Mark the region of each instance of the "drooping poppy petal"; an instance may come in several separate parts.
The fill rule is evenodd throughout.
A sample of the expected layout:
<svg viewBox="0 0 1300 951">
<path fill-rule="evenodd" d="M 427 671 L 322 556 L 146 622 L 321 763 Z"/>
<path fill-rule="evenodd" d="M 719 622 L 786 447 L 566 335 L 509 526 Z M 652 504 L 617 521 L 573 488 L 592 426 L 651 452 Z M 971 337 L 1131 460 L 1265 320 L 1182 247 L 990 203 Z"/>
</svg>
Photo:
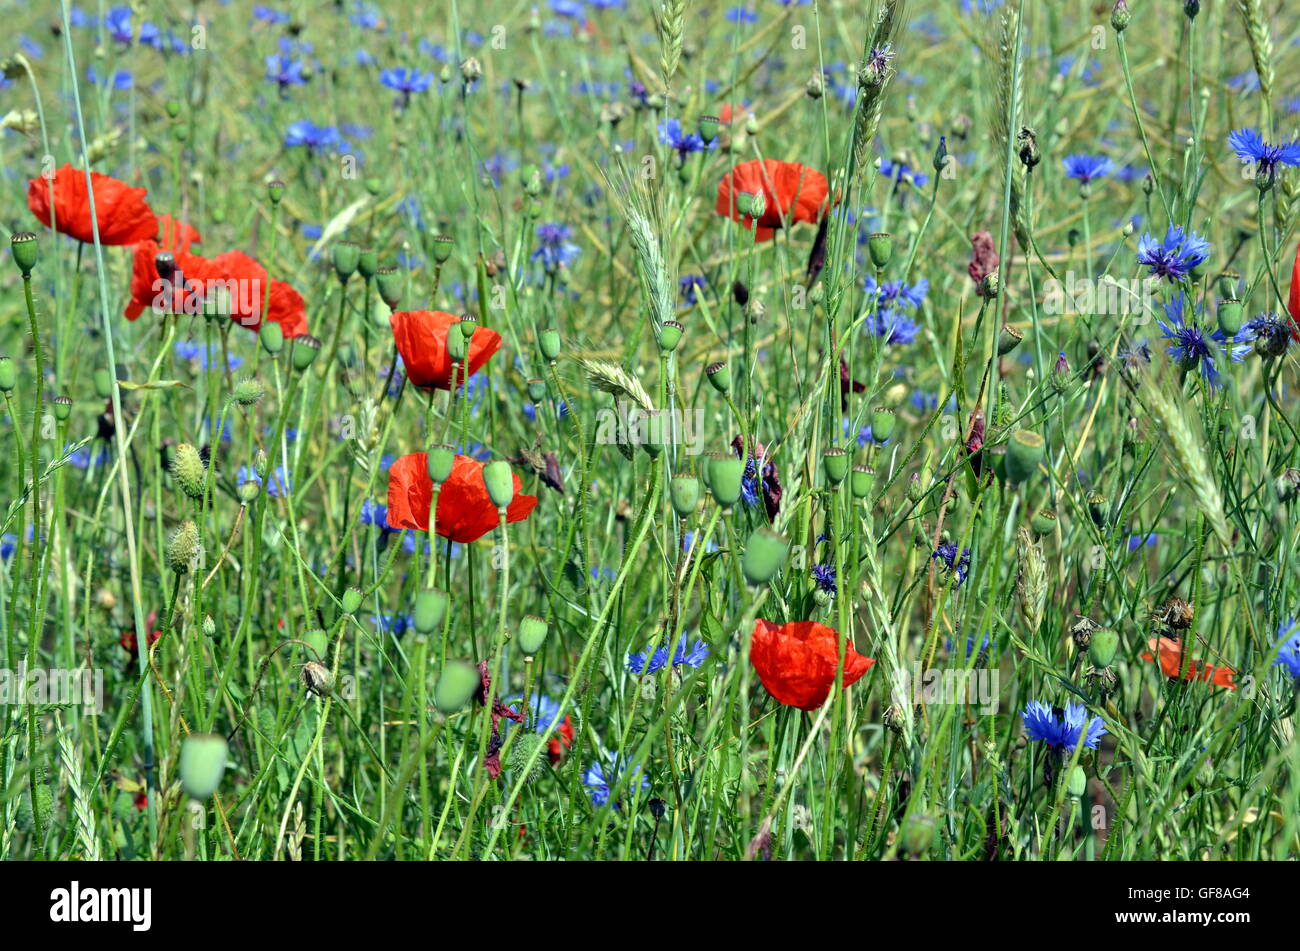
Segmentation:
<svg viewBox="0 0 1300 951">
<path fill-rule="evenodd" d="M 448 332 L 459 323 L 460 317 L 440 311 L 414 310 L 393 313 L 390 318 L 395 342 L 402 359 L 406 374 L 411 383 L 422 388 L 450 389 L 452 380 L 452 363 L 446 344 Z M 457 370 L 457 385 L 462 384 L 462 377 L 475 374 L 499 348 L 502 342 L 499 334 L 489 328 L 477 327 L 469 343 L 468 354 L 468 373 L 462 368 Z"/>
<path fill-rule="evenodd" d="M 839 635 L 833 628 L 811 621 L 789 622 L 780 626 L 764 619 L 757 619 L 751 641 L 751 661 L 763 685 L 778 702 L 804 710 L 815 710 L 825 702 L 835 682 L 839 656 Z M 862 677 L 876 661 L 858 653 L 851 643 L 846 645 L 843 685 L 847 688 Z"/>
<path fill-rule="evenodd" d="M 1156 658 L 1150 651 L 1159 651 L 1159 664 L 1165 677 L 1174 680 L 1182 679 L 1189 682 L 1201 681 L 1235 690 L 1234 670 L 1226 666 L 1211 666 L 1194 659 L 1186 663 L 1185 671 L 1182 645 L 1180 640 L 1168 637 L 1150 638 L 1149 645 L 1150 650 L 1140 655 L 1144 661 L 1155 662 Z"/>
<path fill-rule="evenodd" d="M 472 543 L 494 529 L 498 523 L 498 514 L 488 495 L 482 476 L 483 463 L 463 455 L 456 455 L 450 476 L 440 489 L 436 512 L 436 534 L 459 544 Z M 428 531 L 433 486 L 427 472 L 427 453 L 414 453 L 399 458 L 389 470 L 387 523 L 392 528 Z M 538 500 L 535 496 L 519 494 L 522 484 L 518 476 L 512 473 L 514 496 L 507 510 L 507 522 L 518 522 L 529 517 Z"/>
<path fill-rule="evenodd" d="M 34 216 L 49 228 L 51 224 L 51 203 L 56 231 L 85 243 L 93 243 L 96 224 L 101 245 L 129 245 L 153 239 L 158 235 L 158 220 L 145 200 L 146 188 L 133 188 L 114 178 L 92 171 L 90 175 L 95 207 L 93 222 L 90 207 L 90 196 L 84 171 L 66 163 L 47 179 L 41 175 L 28 181 L 28 205 Z"/>
<path fill-rule="evenodd" d="M 799 163 L 766 159 L 744 162 L 734 167 L 719 183 L 716 212 L 739 222 L 746 228 L 755 230 L 755 241 L 769 240 L 777 229 L 800 222 L 817 223 L 829 208 L 829 191 L 827 179 L 822 173 Z M 740 195 L 753 195 L 761 192 L 765 200 L 765 211 L 756 219 L 740 212 L 738 205 Z"/>
</svg>

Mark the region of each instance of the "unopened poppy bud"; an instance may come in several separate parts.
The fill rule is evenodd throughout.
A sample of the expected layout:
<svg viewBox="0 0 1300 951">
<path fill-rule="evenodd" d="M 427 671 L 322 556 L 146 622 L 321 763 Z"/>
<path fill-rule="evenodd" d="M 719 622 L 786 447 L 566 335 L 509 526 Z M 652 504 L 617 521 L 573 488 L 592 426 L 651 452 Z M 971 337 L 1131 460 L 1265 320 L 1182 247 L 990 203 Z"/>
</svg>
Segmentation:
<svg viewBox="0 0 1300 951">
<path fill-rule="evenodd" d="M 741 459 L 732 454 L 716 452 L 707 457 L 704 469 L 704 477 L 706 484 L 717 503 L 724 508 L 729 508 L 734 505 L 740 496 L 745 466 Z"/>
<path fill-rule="evenodd" d="M 453 364 L 462 365 L 467 361 L 469 346 L 463 333 L 448 330 L 445 340 L 445 345 L 448 356 Z M 457 379 L 462 375 L 458 372 Z"/>
<path fill-rule="evenodd" d="M 1219 301 L 1217 308 L 1217 315 L 1219 328 L 1227 338 L 1231 339 L 1240 331 L 1243 325 L 1243 305 L 1241 301 L 1233 299 L 1224 299 Z"/>
<path fill-rule="evenodd" d="M 335 272 L 340 282 L 345 283 L 358 269 L 361 251 L 358 245 L 350 241 L 340 241 L 334 245 L 332 252 L 332 261 Z"/>
<path fill-rule="evenodd" d="M 728 366 L 723 362 L 716 362 L 706 367 L 706 376 L 709 382 L 716 391 L 724 395 L 729 392 L 731 385 L 731 375 Z"/>
<path fill-rule="evenodd" d="M 1013 351 L 1019 346 L 1023 339 L 1023 333 L 1010 325 L 1004 324 L 1001 329 L 998 344 L 998 352 L 999 356 L 1005 356 Z"/>
<path fill-rule="evenodd" d="M 919 857 L 928 853 L 933 842 L 935 829 L 935 820 L 931 816 L 923 814 L 914 814 L 905 820 L 901 833 L 901 841 L 906 851 L 913 857 Z"/>
<path fill-rule="evenodd" d="M 789 540 L 765 525 L 751 533 L 746 545 L 741 564 L 743 575 L 748 583 L 756 586 L 765 584 L 773 578 L 783 565 L 789 552 Z"/>
<path fill-rule="evenodd" d="M 437 264 L 442 265 L 449 259 L 454 248 L 454 241 L 452 237 L 448 235 L 435 235 L 431 242 L 431 246 L 432 254 Z"/>
<path fill-rule="evenodd" d="M 24 278 L 29 277 L 38 260 L 38 239 L 36 234 L 24 231 L 14 233 L 11 237 L 11 248 L 15 263 Z"/>
<path fill-rule="evenodd" d="M 261 382 L 255 378 L 247 378 L 235 384 L 232 394 L 233 401 L 244 406 L 253 406 L 263 398 L 265 390 Z"/>
<path fill-rule="evenodd" d="M 1131 21 L 1131 13 L 1128 7 L 1126 0 L 1116 0 L 1111 17 L 1111 24 L 1114 30 L 1118 33 L 1124 32 L 1128 27 Z"/>
<path fill-rule="evenodd" d="M 192 444 L 183 443 L 176 446 L 171 465 L 172 475 L 184 493 L 192 499 L 199 499 L 203 496 L 206 468 L 198 450 Z"/>
<path fill-rule="evenodd" d="M 15 365 L 11 359 L 7 357 L 0 357 L 0 392 L 9 393 L 15 389 L 17 381 L 17 373 Z"/>
<path fill-rule="evenodd" d="M 545 620 L 533 615 L 527 615 L 521 619 L 516 637 L 516 641 L 521 651 L 526 655 L 531 656 L 537 654 L 542 647 L 548 634 L 549 626 Z"/>
<path fill-rule="evenodd" d="M 1107 628 L 1101 628 L 1093 631 L 1088 650 L 1091 663 L 1098 669 L 1110 666 L 1114 659 L 1119 643 L 1119 636 L 1114 630 Z"/>
<path fill-rule="evenodd" d="M 376 274 L 376 283 L 381 298 L 389 308 L 395 310 L 399 304 L 401 299 L 403 279 L 400 270 L 395 266 L 380 267 Z"/>
<path fill-rule="evenodd" d="M 454 713 L 462 708 L 481 687 L 481 679 L 478 669 L 463 661 L 453 660 L 447 662 L 434 689 L 434 702 L 437 709 L 444 714 Z"/>
<path fill-rule="evenodd" d="M 427 452 L 426 461 L 427 472 L 432 482 L 439 485 L 447 481 L 452 471 L 456 455 L 454 447 L 448 444 L 438 444 L 431 447 Z"/>
<path fill-rule="evenodd" d="M 363 600 L 363 592 L 355 586 L 349 586 L 343 593 L 341 599 L 341 604 L 342 610 L 345 615 L 354 615 L 361 607 Z"/>
<path fill-rule="evenodd" d="M 483 69 L 479 60 L 474 57 L 469 57 L 460 64 L 460 71 L 463 81 L 467 85 L 476 81 L 482 77 L 483 73 Z"/>
<path fill-rule="evenodd" d="M 215 792 L 219 785 L 226 766 L 228 751 L 227 742 L 223 737 L 212 734 L 191 734 L 183 739 L 179 762 L 179 770 L 182 789 L 193 800 L 206 800 Z"/>
<path fill-rule="evenodd" d="M 201 551 L 200 541 L 197 527 L 193 521 L 186 521 L 174 532 L 167 549 L 167 558 L 169 566 L 173 572 L 179 575 L 188 573 L 197 562 Z"/>
<path fill-rule="evenodd" d="M 897 420 L 896 412 L 892 408 L 886 407 L 877 407 L 872 410 L 871 425 L 871 431 L 873 440 L 878 443 L 883 443 L 889 440 L 896 430 Z"/>
<path fill-rule="evenodd" d="M 303 334 L 294 338 L 293 346 L 292 359 L 294 369 L 301 372 L 307 369 L 314 361 L 320 352 L 322 344 L 318 338 L 307 334 Z"/>
<path fill-rule="evenodd" d="M 415 629 L 420 635 L 430 635 L 442 627 L 445 618 L 449 600 L 447 593 L 435 587 L 419 592 L 416 596 L 413 613 L 413 621 Z"/>
<path fill-rule="evenodd" d="M 542 401 L 546 395 L 546 384 L 541 378 L 533 378 L 527 381 L 527 393 L 531 402 L 538 403 Z"/>
<path fill-rule="evenodd" d="M 700 496 L 700 484 L 696 477 L 689 475 L 678 475 L 673 477 L 670 484 L 670 496 L 672 505 L 677 515 L 682 518 L 688 518 L 697 508 Z"/>
<path fill-rule="evenodd" d="M 1035 476 L 1045 456 L 1045 442 L 1042 436 L 1032 431 L 1019 430 L 1011 434 L 1005 457 L 1006 478 L 1013 484 L 1020 484 Z"/>
<path fill-rule="evenodd" d="M 868 248 L 869 256 L 874 267 L 878 270 L 882 270 L 887 267 L 892 259 L 894 248 L 893 236 L 888 233 L 879 232 L 871 234 L 868 238 Z"/>
<path fill-rule="evenodd" d="M 357 267 L 358 271 L 365 280 L 369 281 L 375 276 L 379 269 L 378 256 L 377 252 L 372 248 L 364 248 L 359 251 Z"/>
<path fill-rule="evenodd" d="M 1067 783 L 1067 791 L 1070 796 L 1077 799 L 1082 797 L 1086 791 L 1087 785 L 1087 776 L 1082 767 L 1075 765 L 1069 772 Z"/>
<path fill-rule="evenodd" d="M 482 473 L 483 481 L 492 502 L 499 510 L 508 508 L 514 496 L 513 474 L 508 463 L 502 460 L 495 460 L 487 463 L 483 468 Z"/>
<path fill-rule="evenodd" d="M 660 329 L 659 346 L 661 352 L 670 353 L 675 350 L 681 339 L 684 329 L 682 325 L 675 321 L 665 321 Z"/>
<path fill-rule="evenodd" d="M 282 328 L 278 322 L 267 320 L 262 323 L 259 333 L 259 340 L 262 347 L 270 356 L 277 356 L 283 348 L 284 338 Z"/>
<path fill-rule="evenodd" d="M 844 481 L 848 474 L 850 459 L 849 454 L 841 447 L 829 447 L 823 451 L 823 465 L 827 482 L 832 486 L 837 486 Z"/>
<path fill-rule="evenodd" d="M 1031 519 L 1031 528 L 1037 536 L 1044 537 L 1054 533 L 1058 523 L 1058 517 L 1054 511 L 1047 509 L 1043 509 L 1036 512 Z"/>
<path fill-rule="evenodd" d="M 304 683 L 308 691 L 317 696 L 328 696 L 334 692 L 334 678 L 329 669 L 319 662 L 315 661 L 308 661 L 303 666 L 302 674 Z"/>
<path fill-rule="evenodd" d="M 237 489 L 237 496 L 242 505 L 246 505 L 256 500 L 260 492 L 260 485 L 257 481 L 251 480 L 241 482 Z"/>
<path fill-rule="evenodd" d="M 1275 481 L 1274 486 L 1277 497 L 1282 503 L 1291 502 L 1300 496 L 1300 469 L 1294 468 L 1287 468 Z"/>
<path fill-rule="evenodd" d="M 550 363 L 554 363 L 560 354 L 561 350 L 560 336 L 554 328 L 548 328 L 541 331 L 538 336 L 538 345 L 543 358 Z"/>
<path fill-rule="evenodd" d="M 865 465 L 857 465 L 853 467 L 850 479 L 850 486 L 853 497 L 860 500 L 867 499 L 871 494 L 875 478 L 875 470 Z"/>
<path fill-rule="evenodd" d="M 113 377 L 109 370 L 101 367 L 96 369 L 92 375 L 94 389 L 97 397 L 106 400 L 110 398 L 113 385 Z"/>
<path fill-rule="evenodd" d="M 176 119 L 180 116 L 182 109 L 182 105 L 179 100 L 172 99 L 168 99 L 164 104 L 165 111 L 169 118 Z"/>
<path fill-rule="evenodd" d="M 57 421 L 65 421 L 70 417 L 73 404 L 71 399 L 65 395 L 60 395 L 52 400 L 53 411 Z"/>
</svg>

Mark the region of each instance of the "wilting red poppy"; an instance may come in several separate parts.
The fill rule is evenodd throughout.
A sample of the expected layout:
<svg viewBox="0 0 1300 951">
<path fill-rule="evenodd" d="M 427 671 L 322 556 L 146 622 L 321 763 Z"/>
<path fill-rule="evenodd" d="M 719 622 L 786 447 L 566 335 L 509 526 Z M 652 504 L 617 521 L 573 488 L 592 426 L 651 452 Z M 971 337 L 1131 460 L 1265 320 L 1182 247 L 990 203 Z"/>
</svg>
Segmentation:
<svg viewBox="0 0 1300 951">
<path fill-rule="evenodd" d="M 498 523 L 498 512 L 490 499 L 482 477 L 483 463 L 463 455 L 456 455 L 450 477 L 440 488 L 436 513 L 436 534 L 462 544 L 473 542 L 494 529 Z M 400 458 L 390 467 L 387 520 L 390 527 L 428 531 L 430 509 L 432 502 L 432 482 L 427 472 L 427 453 L 413 453 Z M 521 482 L 518 475 L 512 474 L 515 495 L 507 509 L 507 521 L 512 523 L 527 519 L 538 501 L 534 496 L 520 494 Z"/>
<path fill-rule="evenodd" d="M 396 345 L 401 356 L 407 377 L 414 385 L 424 388 L 450 389 L 452 380 L 452 363 L 446 344 L 448 331 L 459 323 L 460 317 L 440 311 L 415 310 L 394 312 L 390 319 Z M 501 336 L 489 328 L 477 327 L 469 343 L 468 352 L 468 375 L 463 368 L 457 370 L 457 385 L 461 384 L 464 377 L 476 373 L 501 346 Z"/>
<path fill-rule="evenodd" d="M 1300 342 L 1300 247 L 1298 247 L 1293 267 L 1292 279 L 1289 296 L 1289 312 L 1292 322 L 1292 335 Z"/>
<path fill-rule="evenodd" d="M 839 635 L 833 628 L 811 621 L 789 622 L 780 626 L 763 619 L 757 619 L 751 641 L 751 661 L 763 685 L 778 702 L 807 711 L 819 708 L 826 700 L 835 681 L 839 655 Z M 875 661 L 858 653 L 850 642 L 846 647 L 846 661 L 843 680 L 844 687 L 852 685 L 868 671 Z"/>
<path fill-rule="evenodd" d="M 91 176 L 95 207 L 95 223 L 98 227 L 99 240 L 102 245 L 130 245 L 155 238 L 158 232 L 158 220 L 144 199 L 148 189 L 133 188 L 114 178 L 92 171 Z M 47 227 L 51 225 L 51 191 L 53 195 L 54 225 L 57 231 L 85 243 L 93 243 L 94 235 L 90 209 L 90 197 L 84 171 L 67 164 L 53 173 L 51 180 L 39 176 L 28 182 L 28 205 L 33 214 Z"/>
<path fill-rule="evenodd" d="M 1226 666 L 1210 666 L 1194 659 L 1187 663 L 1185 672 L 1182 646 L 1179 640 L 1166 637 L 1150 638 L 1149 645 L 1150 650 L 1158 650 L 1160 667 L 1165 677 L 1175 680 L 1181 678 L 1187 681 L 1200 681 L 1231 689 L 1236 689 L 1233 669 Z M 1155 663 L 1156 657 L 1148 651 L 1141 655 L 1142 660 Z"/>
<path fill-rule="evenodd" d="M 776 229 L 790 226 L 799 221 L 817 223 L 829 208 L 827 179 L 820 172 L 798 163 L 766 159 L 747 161 L 736 166 L 721 181 L 718 188 L 717 213 L 740 222 L 745 228 L 755 230 L 755 241 L 770 240 Z M 738 196 L 761 193 L 765 196 L 766 208 L 757 220 L 740 212 L 737 206 Z"/>
</svg>

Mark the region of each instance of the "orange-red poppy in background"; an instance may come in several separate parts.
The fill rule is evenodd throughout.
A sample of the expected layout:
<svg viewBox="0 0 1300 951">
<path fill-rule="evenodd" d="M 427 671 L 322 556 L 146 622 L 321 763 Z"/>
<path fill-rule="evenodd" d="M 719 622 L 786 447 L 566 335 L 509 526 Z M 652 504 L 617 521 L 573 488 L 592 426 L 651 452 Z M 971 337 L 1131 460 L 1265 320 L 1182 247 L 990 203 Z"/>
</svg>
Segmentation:
<svg viewBox="0 0 1300 951">
<path fill-rule="evenodd" d="M 721 181 L 718 188 L 717 213 L 740 222 L 745 228 L 755 230 L 755 241 L 770 241 L 776 229 L 791 226 L 797 222 L 818 223 L 829 208 L 828 181 L 822 173 L 798 163 L 766 159 L 749 161 L 736 165 Z M 757 220 L 739 211 L 739 195 L 752 195 L 762 192 L 767 207 Z"/>
<path fill-rule="evenodd" d="M 394 338 L 408 378 L 412 384 L 423 388 L 450 389 L 452 381 L 452 361 L 447 349 L 447 333 L 453 328 L 459 333 L 459 316 L 440 311 L 415 310 L 395 312 L 390 317 Z M 464 378 L 477 372 L 499 348 L 502 341 L 500 335 L 489 328 L 476 327 L 468 347 L 468 374 L 462 367 L 457 370 L 457 385 L 461 385 Z"/>
<path fill-rule="evenodd" d="M 456 455 L 450 477 L 440 488 L 436 513 L 436 534 L 462 544 L 473 542 L 494 529 L 498 523 L 498 513 L 491 501 L 482 477 L 483 463 L 463 455 Z M 389 470 L 387 523 L 392 528 L 428 531 L 433 485 L 427 471 L 427 453 L 413 453 L 399 458 Z M 522 484 L 517 474 L 512 474 L 514 495 L 507 509 L 507 521 L 512 523 L 527 519 L 539 500 L 534 496 L 519 494 Z"/>
<path fill-rule="evenodd" d="M 751 641 L 751 661 L 763 685 L 778 702 L 807 711 L 819 708 L 826 700 L 835 682 L 839 656 L 839 635 L 835 629 L 812 621 L 799 621 L 778 625 L 763 619 L 757 619 Z M 846 647 L 843 685 L 848 688 L 869 670 L 876 660 L 860 655 L 850 642 Z"/>
<path fill-rule="evenodd" d="M 548 760 L 553 765 L 559 765 L 563 758 L 564 750 L 571 746 L 574 736 L 574 732 L 570 716 L 566 715 L 564 719 L 558 726 L 553 734 L 548 740 Z"/>
<path fill-rule="evenodd" d="M 53 195 L 54 225 L 57 231 L 85 243 L 93 243 L 94 237 L 93 223 L 97 225 L 101 245 L 129 245 L 153 239 L 158 234 L 158 220 L 145 200 L 147 189 L 131 187 L 114 178 L 95 172 L 90 172 L 95 206 L 95 217 L 92 223 L 90 199 L 84 171 L 67 164 L 53 173 L 51 179 L 39 176 L 28 182 L 28 207 L 47 228 L 51 223 L 51 191 Z"/>
<path fill-rule="evenodd" d="M 1292 279 L 1289 296 L 1289 304 L 1288 308 L 1292 323 L 1292 336 L 1300 342 L 1300 246 L 1298 246 L 1293 268 Z"/>
<path fill-rule="evenodd" d="M 1194 659 L 1186 664 L 1187 670 L 1183 670 L 1184 664 L 1182 646 L 1179 640 L 1167 637 L 1151 638 L 1149 644 L 1150 651 L 1158 650 L 1160 667 L 1165 677 L 1176 680 L 1181 677 L 1187 681 L 1200 681 L 1231 689 L 1236 689 L 1233 669 L 1226 666 L 1210 666 Z M 1155 663 L 1155 657 L 1149 650 L 1141 655 L 1142 660 Z"/>
</svg>

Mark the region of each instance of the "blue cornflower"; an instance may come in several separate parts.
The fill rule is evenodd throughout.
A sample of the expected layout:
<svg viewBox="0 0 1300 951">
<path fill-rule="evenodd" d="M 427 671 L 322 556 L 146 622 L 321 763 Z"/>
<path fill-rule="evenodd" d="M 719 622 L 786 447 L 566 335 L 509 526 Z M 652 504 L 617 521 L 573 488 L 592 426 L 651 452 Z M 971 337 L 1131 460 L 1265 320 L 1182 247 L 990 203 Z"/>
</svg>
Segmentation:
<svg viewBox="0 0 1300 951">
<path fill-rule="evenodd" d="M 1186 297 L 1181 291 L 1171 298 L 1164 307 L 1169 322 L 1156 320 L 1162 331 L 1162 338 L 1171 341 L 1166 351 L 1185 370 L 1197 369 L 1210 387 L 1218 386 L 1220 376 L 1215 358 L 1221 348 L 1233 362 L 1241 362 L 1250 346 L 1229 343 L 1220 329 L 1208 335 L 1195 321 L 1195 314 L 1190 321 L 1185 317 Z"/>
<path fill-rule="evenodd" d="M 290 14 L 278 11 L 268 6 L 262 5 L 254 5 L 253 12 L 254 19 L 260 21 L 272 24 L 284 24 L 290 22 L 291 18 Z"/>
<path fill-rule="evenodd" d="M 828 564 L 818 564 L 812 568 L 811 575 L 819 590 L 827 594 L 833 595 L 837 594 L 837 579 L 835 566 Z"/>
<path fill-rule="evenodd" d="M 328 148 L 346 148 L 337 128 L 326 126 L 318 126 L 309 120 L 303 119 L 292 123 L 288 128 L 285 139 L 285 147 L 305 147 L 313 153 Z"/>
<path fill-rule="evenodd" d="M 729 22 L 741 24 L 749 24 L 756 23 L 759 18 L 757 12 L 744 6 L 735 6 L 727 10 L 725 14 L 725 19 Z"/>
<path fill-rule="evenodd" d="M 1089 719 L 1084 705 L 1077 702 L 1068 702 L 1060 718 L 1053 709 L 1040 701 L 1030 701 L 1022 713 L 1025 731 L 1031 741 L 1043 741 L 1048 748 L 1070 753 L 1078 746 L 1081 738 L 1084 747 L 1096 750 L 1100 738 L 1108 732 L 1101 717 L 1093 716 Z"/>
<path fill-rule="evenodd" d="M 276 83 L 282 92 L 291 86 L 304 85 L 309 81 L 307 71 L 308 63 L 303 59 L 283 52 L 265 57 L 266 72 L 265 79 Z"/>
<path fill-rule="evenodd" d="M 1272 176 L 1279 165 L 1300 166 L 1300 141 L 1295 140 L 1281 145 L 1272 145 L 1266 142 L 1256 130 L 1249 128 L 1234 130 L 1229 136 L 1228 142 L 1242 161 L 1256 161 L 1258 175 Z"/>
<path fill-rule="evenodd" d="M 650 789 L 649 779 L 643 775 L 639 766 L 628 763 L 627 758 L 619 754 L 608 766 L 596 761 L 583 774 L 583 783 L 590 791 L 590 797 L 593 805 L 599 807 L 608 803 L 614 797 L 613 808 L 617 809 L 621 806 L 617 800 L 618 795 L 626 789 L 631 790 L 638 786 L 642 791 Z"/>
<path fill-rule="evenodd" d="M 668 118 L 659 124 L 658 129 L 660 143 L 671 147 L 677 152 L 679 159 L 684 162 L 687 155 L 696 152 L 700 152 L 716 147 L 717 141 L 716 136 L 707 143 L 703 139 L 697 131 L 688 131 L 683 128 L 680 120 L 673 118 Z"/>
<path fill-rule="evenodd" d="M 932 559 L 940 561 L 942 566 L 950 572 L 955 572 L 957 576 L 957 585 L 959 586 L 965 581 L 970 569 L 971 552 L 969 548 L 962 549 L 959 555 L 956 543 L 946 542 L 940 544 L 932 554 Z"/>
<path fill-rule="evenodd" d="M 131 9 L 124 6 L 110 9 L 104 17 L 104 27 L 109 36 L 113 41 L 123 45 L 130 45 L 134 38 L 131 21 Z"/>
<path fill-rule="evenodd" d="M 1159 536 L 1154 533 L 1147 533 L 1142 535 L 1131 535 L 1128 540 L 1127 547 L 1129 552 L 1133 552 L 1143 547 L 1152 547 L 1156 545 Z"/>
<path fill-rule="evenodd" d="M 433 73 L 423 73 L 417 70 L 404 68 L 387 68 L 380 73 L 380 80 L 381 84 L 400 93 L 399 103 L 403 105 L 409 102 L 410 97 L 413 93 L 426 91 L 432 83 L 434 78 Z"/>
<path fill-rule="evenodd" d="M 581 0 L 550 0 L 550 9 L 557 16 L 575 19 L 583 18 L 584 9 Z"/>
<path fill-rule="evenodd" d="M 685 275 L 679 279 L 679 286 L 682 299 L 687 306 L 694 306 L 697 302 L 697 289 L 704 289 L 707 285 L 706 279 L 701 275 Z"/>
<path fill-rule="evenodd" d="M 928 176 L 914 169 L 904 161 L 893 161 L 882 158 L 879 170 L 880 176 L 887 179 L 891 179 L 897 183 L 905 183 L 920 187 L 926 185 L 929 180 Z"/>
<path fill-rule="evenodd" d="M 265 485 L 262 477 L 251 466 L 245 465 L 238 470 L 236 480 L 237 484 L 251 481 L 264 488 L 270 497 L 277 498 L 287 494 L 292 491 L 291 482 L 283 465 L 277 466 L 272 473 L 269 485 Z"/>
<path fill-rule="evenodd" d="M 1175 283 L 1185 280 L 1191 270 L 1198 267 L 1208 259 L 1212 245 L 1195 232 L 1186 233 L 1180 226 L 1170 225 L 1163 240 L 1158 242 L 1149 233 L 1140 237 L 1137 258 L 1138 263 L 1148 267 L 1151 276 L 1164 279 Z"/>
<path fill-rule="evenodd" d="M 1082 184 L 1088 184 L 1095 180 L 1106 177 L 1110 174 L 1112 167 L 1111 159 L 1101 156 L 1096 156 L 1081 154 L 1074 154 L 1066 157 L 1063 162 L 1067 176 L 1076 179 Z"/>
<path fill-rule="evenodd" d="M 0 560 L 9 560 L 15 552 L 17 545 L 17 536 L 13 533 L 6 532 L 0 538 Z"/>
<path fill-rule="evenodd" d="M 1294 617 L 1285 621 L 1279 626 L 1278 635 L 1280 641 L 1279 654 L 1273 665 L 1284 666 L 1291 677 L 1300 680 L 1300 624 Z"/>
<path fill-rule="evenodd" d="M 684 637 L 678 644 L 673 657 L 674 667 L 687 666 L 693 669 L 698 669 L 709 656 L 710 650 L 705 642 L 698 639 L 688 646 Z"/>
<path fill-rule="evenodd" d="M 572 264 L 581 253 L 581 249 L 570 240 L 574 230 L 569 226 L 557 223 L 547 223 L 536 226 L 536 235 L 538 239 L 538 247 L 529 258 L 535 262 L 540 261 L 548 273 L 553 273 Z"/>
<path fill-rule="evenodd" d="M 906 312 L 922 305 L 928 292 L 928 280 L 922 279 L 910 287 L 899 280 L 878 285 L 873 276 L 867 274 L 864 279 L 864 290 L 868 301 L 874 301 L 876 311 L 873 320 L 866 325 L 867 330 L 890 344 L 901 345 L 913 342 L 921 330 L 920 325 L 911 319 Z"/>
<path fill-rule="evenodd" d="M 413 627 L 413 614 L 400 614 L 376 615 L 370 615 L 371 622 L 375 624 L 379 631 L 385 633 L 390 633 L 395 637 L 400 639 L 407 631 Z"/>
</svg>

